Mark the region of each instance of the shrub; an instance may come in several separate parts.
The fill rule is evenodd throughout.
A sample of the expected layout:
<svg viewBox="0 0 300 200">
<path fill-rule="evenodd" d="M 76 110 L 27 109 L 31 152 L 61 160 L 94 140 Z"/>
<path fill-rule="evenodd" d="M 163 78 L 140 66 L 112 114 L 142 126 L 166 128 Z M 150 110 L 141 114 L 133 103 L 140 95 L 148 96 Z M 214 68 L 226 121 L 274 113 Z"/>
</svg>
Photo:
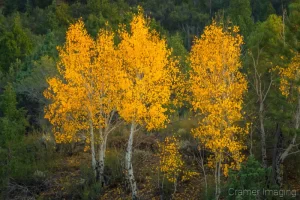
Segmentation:
<svg viewBox="0 0 300 200">
<path fill-rule="evenodd" d="M 262 167 L 260 163 L 252 156 L 250 156 L 247 161 L 246 163 L 242 164 L 241 169 L 238 171 L 230 171 L 229 173 L 229 177 L 226 190 L 224 190 L 224 194 L 222 195 L 226 196 L 226 199 L 234 199 L 253 200 L 258 198 L 262 198 L 262 190 L 266 188 L 266 178 L 269 174 L 270 173 L 270 169 L 266 170 Z M 251 195 L 236 193 L 233 191 L 249 191 L 259 191 L 257 195 L 249 194 Z"/>
<path fill-rule="evenodd" d="M 49 174 L 54 166 L 55 162 L 53 162 L 54 158 L 54 146 L 49 145 L 47 149 L 41 142 L 39 135 L 34 134 L 21 138 L 23 139 L 10 142 L 10 146 L 9 150 L 5 149 L 1 149 L 0 154 L 0 159 L 6 160 L 0 173 L 0 179 L 3 180 L 2 185 L 3 189 L 2 190 L 3 195 L 8 196 L 12 196 L 19 195 L 21 191 L 26 192 L 25 196 L 30 195 L 31 196 L 37 194 L 42 191 L 46 188 L 46 180 Z M 8 155 L 9 159 L 6 159 Z"/>
<path fill-rule="evenodd" d="M 124 182 L 124 158 L 124 154 L 122 151 L 112 150 L 108 150 L 106 154 L 105 166 L 104 175 L 105 173 L 106 183 L 107 184 L 113 185 Z"/>
</svg>

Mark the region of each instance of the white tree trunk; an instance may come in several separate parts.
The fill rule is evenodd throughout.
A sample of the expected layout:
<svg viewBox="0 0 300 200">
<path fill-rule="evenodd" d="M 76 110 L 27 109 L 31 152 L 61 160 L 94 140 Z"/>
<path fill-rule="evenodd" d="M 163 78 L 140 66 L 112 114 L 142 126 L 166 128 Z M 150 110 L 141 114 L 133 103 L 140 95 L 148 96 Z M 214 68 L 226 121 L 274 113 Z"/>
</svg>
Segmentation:
<svg viewBox="0 0 300 200">
<path fill-rule="evenodd" d="M 105 159 L 106 148 L 107 138 L 108 134 L 104 133 L 104 136 L 102 137 L 101 138 L 99 150 L 99 173 L 100 183 L 105 184 L 104 175 Z"/>
<path fill-rule="evenodd" d="M 205 185 L 205 189 L 206 199 L 208 196 L 207 197 L 208 194 L 208 186 L 206 172 L 205 170 L 204 159 L 202 155 L 201 151 L 200 149 L 199 153 L 201 161 L 200 162 L 204 177 Z"/>
<path fill-rule="evenodd" d="M 133 138 L 136 126 L 134 122 L 132 122 L 131 127 L 130 134 L 127 147 L 125 158 L 125 165 L 127 173 L 126 172 L 127 178 L 130 183 L 132 194 L 132 199 L 137 199 L 137 188 L 136 183 L 133 172 L 132 161 L 132 154 Z"/>
<path fill-rule="evenodd" d="M 260 125 L 261 139 L 261 146 L 262 160 L 263 166 L 266 170 L 267 166 L 267 160 L 266 143 L 266 135 L 264 127 L 264 114 L 263 116 L 264 108 L 264 103 L 261 95 L 260 99 L 259 116 Z"/>
<path fill-rule="evenodd" d="M 285 150 L 281 156 L 281 163 L 285 160 L 287 156 L 288 156 L 295 145 L 297 137 L 297 133 L 295 133 L 292 140 L 287 149 L 285 149 Z M 297 109 L 295 115 L 295 129 L 297 130 L 299 129 L 300 121 L 300 95 L 298 95 Z"/>
<path fill-rule="evenodd" d="M 94 172 L 95 177 L 97 176 L 96 163 L 95 148 L 94 135 L 94 131 L 93 124 L 94 123 L 90 122 L 90 142 L 91 148 L 92 164 L 92 168 Z"/>
<path fill-rule="evenodd" d="M 219 190 L 219 194 L 221 194 L 221 160 L 220 160 L 218 168 L 218 178 Z"/>
<path fill-rule="evenodd" d="M 216 163 L 215 170 L 215 182 L 216 186 L 215 191 L 216 200 L 218 200 L 220 196 L 221 192 L 220 184 L 221 168 L 221 161 L 217 161 Z"/>
<path fill-rule="evenodd" d="M 282 168 L 284 160 L 290 155 L 296 153 L 300 152 L 299 151 L 293 152 L 291 152 L 292 150 L 295 146 L 297 137 L 297 133 L 295 133 L 292 140 L 289 145 L 280 156 L 276 163 L 276 178 L 275 176 L 276 181 L 279 186 L 282 186 L 283 176 L 283 172 Z M 299 129 L 300 121 L 300 95 L 298 95 L 297 109 L 295 115 L 295 129 L 297 130 Z"/>
<path fill-rule="evenodd" d="M 262 163 L 264 168 L 266 169 L 267 167 L 267 160 L 266 141 L 266 134 L 264 126 L 264 115 L 265 107 L 264 102 L 269 92 L 273 82 L 272 77 L 271 78 L 269 85 L 266 91 L 267 92 L 264 92 L 263 85 L 264 85 L 261 79 L 262 74 L 258 72 L 257 67 L 258 65 L 259 67 L 259 58 L 262 51 L 262 47 L 260 50 L 259 47 L 257 52 L 258 54 L 256 59 L 253 55 L 252 53 L 251 56 L 253 61 L 254 73 L 255 73 L 254 78 L 254 84 L 256 93 L 258 97 L 259 103 L 259 118 L 261 137 L 261 147 Z"/>
<path fill-rule="evenodd" d="M 108 115 L 105 121 L 105 127 L 103 128 L 101 128 L 101 124 L 99 124 L 100 128 L 99 129 L 99 133 L 100 143 L 98 147 L 98 151 L 99 155 L 98 159 L 98 165 L 99 181 L 102 185 L 106 184 L 105 175 L 104 177 L 105 162 L 106 148 L 108 135 L 117 127 L 121 124 L 119 123 L 114 123 L 116 124 L 112 125 L 112 120 L 115 114 L 115 111 L 112 111 L 109 116 Z"/>
</svg>

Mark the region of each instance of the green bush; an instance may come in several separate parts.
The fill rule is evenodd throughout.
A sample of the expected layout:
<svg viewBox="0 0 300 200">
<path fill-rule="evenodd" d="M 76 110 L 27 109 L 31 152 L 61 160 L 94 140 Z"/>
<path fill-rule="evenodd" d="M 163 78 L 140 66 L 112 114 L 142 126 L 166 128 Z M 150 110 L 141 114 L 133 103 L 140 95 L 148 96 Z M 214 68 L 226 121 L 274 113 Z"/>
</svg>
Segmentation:
<svg viewBox="0 0 300 200">
<path fill-rule="evenodd" d="M 96 182 L 94 183 L 88 187 L 85 187 L 82 194 L 82 199 L 84 200 L 88 200 L 99 199 L 101 194 L 101 190 L 102 188 L 100 183 L 96 183 Z"/>
<path fill-rule="evenodd" d="M 79 199 L 88 200 L 99 199 L 102 191 L 102 188 L 100 183 L 96 182 L 92 168 L 84 163 L 80 166 L 80 176 L 78 177 L 79 176 L 72 177 L 72 175 L 66 177 L 61 181 L 63 185 L 63 187 L 65 191 L 65 197 L 69 199 Z"/>
<path fill-rule="evenodd" d="M 207 188 L 206 187 L 204 179 L 204 176 L 203 179 L 201 182 L 201 187 L 202 191 L 199 195 L 201 200 L 214 200 L 215 198 L 215 179 L 214 175 L 210 174 L 207 174 Z M 207 193 L 206 194 L 206 189 L 207 189 Z"/>
<path fill-rule="evenodd" d="M 159 189 L 160 191 L 160 196 L 164 199 L 171 199 L 172 195 L 174 191 L 174 183 L 173 183 L 169 181 L 167 181 L 169 180 L 165 178 L 161 180 L 161 185 Z"/>
<path fill-rule="evenodd" d="M 263 190 L 267 188 L 266 185 L 266 177 L 268 177 L 270 173 L 270 168 L 266 171 L 256 159 L 252 156 L 250 156 L 246 163 L 242 164 L 240 171 L 230 171 L 227 186 L 223 191 L 224 191 L 223 195 L 229 200 L 233 199 L 235 200 L 239 199 L 244 200 L 254 200 L 258 198 L 262 199 Z M 254 193 L 247 192 L 249 191 L 254 191 Z"/>
<path fill-rule="evenodd" d="M 113 185 L 124 182 L 124 158 L 124 154 L 122 151 L 114 150 L 109 150 L 106 154 L 105 167 L 105 171 L 104 173 L 106 178 L 106 182 L 111 185 Z"/>
<path fill-rule="evenodd" d="M 27 193 L 31 195 L 37 194 L 46 188 L 45 181 L 48 177 L 52 169 L 55 165 L 54 158 L 54 152 L 55 148 L 49 144 L 46 148 L 45 144 L 40 140 L 41 136 L 37 135 L 29 135 L 19 140 L 9 143 L 10 149 L 1 149 L 0 154 L 0 158 L 3 162 L 4 159 L 3 165 L 0 172 L 0 178 L 2 181 L 2 195 L 11 196 L 18 195 L 20 187 L 15 187 L 21 185 L 23 188 L 23 190 L 28 190 Z"/>
</svg>

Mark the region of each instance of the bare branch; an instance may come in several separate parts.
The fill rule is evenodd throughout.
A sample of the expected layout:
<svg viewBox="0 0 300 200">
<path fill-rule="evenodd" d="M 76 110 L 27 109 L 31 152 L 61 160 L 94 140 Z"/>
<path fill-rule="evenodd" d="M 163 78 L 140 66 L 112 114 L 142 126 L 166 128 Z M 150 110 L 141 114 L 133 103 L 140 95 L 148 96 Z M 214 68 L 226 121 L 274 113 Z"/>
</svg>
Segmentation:
<svg viewBox="0 0 300 200">
<path fill-rule="evenodd" d="M 264 96 L 262 102 L 264 102 L 270 90 L 271 86 L 273 82 L 272 76 L 271 75 L 271 80 L 269 84 L 268 88 L 266 92 L 263 96 Z"/>
<path fill-rule="evenodd" d="M 287 155 L 287 156 L 298 153 L 300 152 L 300 150 L 297 151 L 293 152 L 292 152 Z"/>
</svg>

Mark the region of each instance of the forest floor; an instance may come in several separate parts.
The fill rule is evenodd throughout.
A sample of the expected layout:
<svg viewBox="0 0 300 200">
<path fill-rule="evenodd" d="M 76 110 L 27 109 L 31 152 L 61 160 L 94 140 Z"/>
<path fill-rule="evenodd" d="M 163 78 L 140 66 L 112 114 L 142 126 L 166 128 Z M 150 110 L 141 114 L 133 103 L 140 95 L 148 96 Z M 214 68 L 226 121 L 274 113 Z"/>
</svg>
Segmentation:
<svg viewBox="0 0 300 200">
<path fill-rule="evenodd" d="M 87 153 L 80 153 L 80 154 L 72 156 L 58 160 L 59 164 L 57 168 L 48 181 L 46 190 L 39 194 L 39 199 L 77 199 L 80 195 L 77 196 L 74 192 L 74 188 L 79 187 L 84 184 L 84 179 L 82 177 L 80 168 L 83 162 L 87 165 L 90 163 L 89 154 Z M 161 198 L 158 189 L 154 185 L 152 178 L 154 174 L 147 173 L 143 175 L 141 170 L 137 169 L 136 173 L 139 191 L 141 199 L 150 200 L 160 200 Z M 173 195 L 173 199 L 185 199 L 188 195 L 190 200 L 199 199 L 200 190 L 198 177 L 182 185 L 177 186 L 178 188 L 177 192 Z M 124 189 L 124 185 L 122 183 L 110 185 L 105 187 L 103 193 L 99 199 L 108 200 L 130 200 L 131 198 L 129 190 Z M 149 169 L 143 169 L 143 171 L 152 171 L 158 163 L 158 159 L 154 157 L 150 160 L 146 160 L 143 164 Z"/>
<path fill-rule="evenodd" d="M 81 152 L 70 156 L 57 158 L 56 162 L 56 166 L 47 181 L 47 188 L 39 194 L 39 199 L 81 199 L 85 196 L 88 196 L 90 192 L 84 189 L 88 183 L 85 179 L 86 175 L 82 174 L 83 168 L 89 168 L 90 164 L 90 153 Z M 161 180 L 158 179 L 158 173 L 159 159 L 158 155 L 150 151 L 137 149 L 136 154 L 137 159 L 134 162 L 136 179 L 140 198 L 144 200 L 161 200 L 161 192 L 158 188 L 158 184 L 161 184 Z M 170 199 L 170 198 L 179 200 L 188 198 L 189 200 L 198 199 L 201 189 L 201 181 L 203 185 L 203 181 L 202 178 L 198 176 L 191 179 L 191 180 L 178 184 L 176 193 L 173 194 L 173 185 L 169 185 L 165 186 L 164 192 L 170 194 L 165 199 Z M 115 181 L 107 186 L 104 186 L 101 197 L 96 199 L 111 200 L 130 200 L 131 198 L 129 189 L 123 178 L 119 182 Z M 108 149 L 108 154 L 111 152 Z"/>
<path fill-rule="evenodd" d="M 91 161 L 89 152 L 84 152 L 80 150 L 73 154 L 66 156 L 66 154 L 57 157 L 53 162 L 56 162 L 55 167 L 50 174 L 46 184 L 46 189 L 39 194 L 39 199 L 90 199 L 113 200 L 131 200 L 129 187 L 125 180 L 124 167 L 124 151 L 126 147 L 126 143 L 127 135 L 117 134 L 112 136 L 108 143 L 108 147 L 106 158 L 106 164 L 107 168 L 105 170 L 109 178 L 107 186 L 101 189 L 100 184 L 91 183 L 89 179 L 90 175 L 90 169 Z M 157 141 L 159 141 L 159 136 L 155 134 L 147 135 L 142 133 L 135 136 L 133 162 L 135 178 L 137 182 L 139 197 L 143 200 L 152 200 L 171 199 L 180 200 L 185 199 L 192 200 L 204 199 L 205 192 L 204 179 L 200 166 L 194 166 L 200 174 L 187 181 L 178 183 L 176 192 L 174 194 L 174 186 L 165 184 L 162 190 L 161 185 L 162 180 L 158 175 L 159 159 Z M 294 166 L 300 166 L 300 159 L 291 158 L 286 160 L 284 171 L 284 187 L 296 189 L 300 195 L 300 168 L 295 170 Z M 165 134 L 177 132 L 184 132 L 188 133 L 193 124 L 186 124 L 192 122 L 185 121 L 173 125 Z M 208 193 L 213 193 L 214 187 L 214 179 L 213 175 L 208 175 Z M 188 152 L 181 152 L 185 160 L 189 160 L 189 162 L 194 162 L 192 156 L 188 155 Z M 120 129 L 120 133 L 128 131 Z M 207 174 L 214 174 L 210 170 Z M 101 197 L 97 197 L 100 191 Z M 186 142 L 189 138 L 185 136 Z M 184 129 L 181 127 L 189 127 Z"/>
<path fill-rule="evenodd" d="M 39 199 L 81 199 L 84 191 L 81 187 L 85 184 L 85 180 L 82 177 L 81 169 L 83 164 L 88 166 L 90 162 L 89 153 L 81 153 L 57 160 L 58 163 L 57 168 L 51 177 L 48 181 L 48 188 L 39 195 Z M 160 200 L 161 198 L 160 192 L 158 189 L 158 179 L 153 180 L 157 173 L 156 167 L 158 166 L 159 162 L 158 158 L 155 154 L 148 156 L 140 164 L 144 166 L 142 169 L 137 167 L 135 172 L 140 196 L 142 200 Z M 168 197 L 162 199 L 171 199 L 179 200 L 184 199 L 195 200 L 200 198 L 199 194 L 204 193 L 203 188 L 203 177 L 195 177 L 188 181 L 177 185 L 177 192 Z M 130 192 L 122 182 L 109 185 L 104 187 L 101 197 L 97 198 L 103 200 L 131 200 Z M 285 184 L 291 188 L 295 189 L 300 193 L 300 185 L 299 178 L 288 169 L 286 170 L 291 172 L 285 174 L 285 177 L 288 178 Z"/>
</svg>

